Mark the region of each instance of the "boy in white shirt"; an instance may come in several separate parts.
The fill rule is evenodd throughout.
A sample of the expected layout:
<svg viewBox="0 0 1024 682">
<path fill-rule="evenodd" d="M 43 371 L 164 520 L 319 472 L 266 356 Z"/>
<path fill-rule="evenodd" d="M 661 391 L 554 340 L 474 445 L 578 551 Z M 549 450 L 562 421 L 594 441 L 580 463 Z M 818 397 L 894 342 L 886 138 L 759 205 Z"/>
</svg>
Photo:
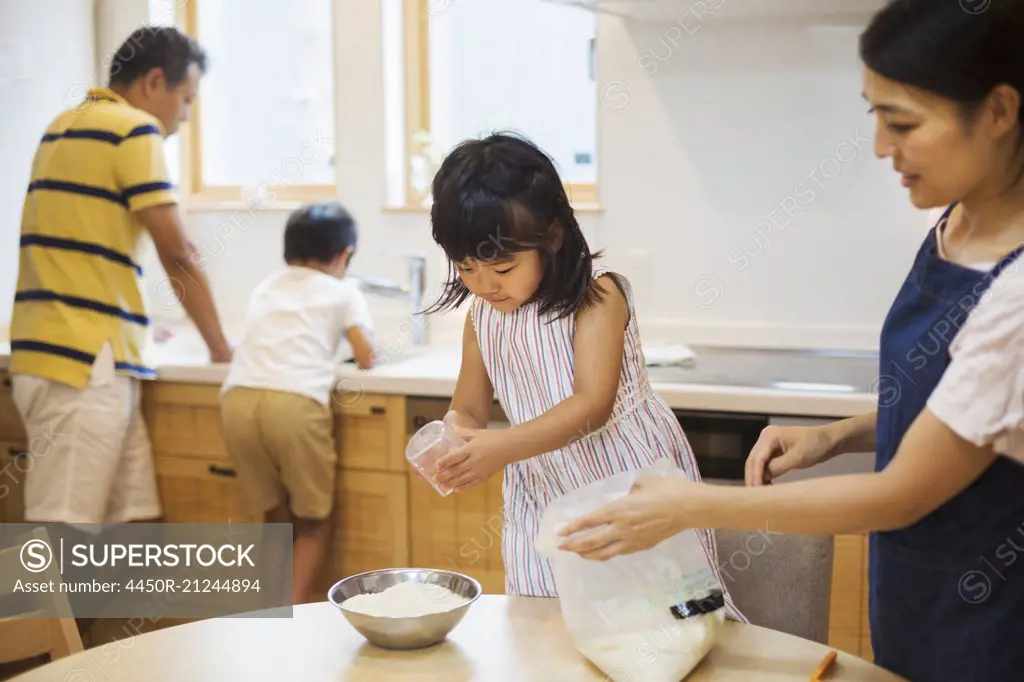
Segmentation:
<svg viewBox="0 0 1024 682">
<path fill-rule="evenodd" d="M 307 602 L 326 550 L 330 528 L 337 455 L 333 437 L 332 390 L 342 351 L 348 345 L 357 364 L 365 369 L 373 365 L 372 323 L 363 294 L 354 282 L 344 279 L 356 245 L 355 221 L 340 204 L 332 202 L 305 206 L 288 219 L 284 239 L 285 268 L 267 277 L 255 290 L 250 300 L 244 337 L 236 351 L 221 392 L 223 432 L 228 453 L 236 468 L 238 479 L 254 511 L 263 514 L 266 523 L 294 523 L 293 594 L 294 604 Z"/>
</svg>

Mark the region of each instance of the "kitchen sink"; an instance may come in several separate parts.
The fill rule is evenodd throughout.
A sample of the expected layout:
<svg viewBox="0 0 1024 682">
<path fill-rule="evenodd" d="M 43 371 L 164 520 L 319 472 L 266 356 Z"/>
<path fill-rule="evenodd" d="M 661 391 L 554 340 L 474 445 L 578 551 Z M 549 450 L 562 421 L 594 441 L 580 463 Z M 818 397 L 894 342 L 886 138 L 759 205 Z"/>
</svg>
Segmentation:
<svg viewBox="0 0 1024 682">
<path fill-rule="evenodd" d="M 878 362 L 877 352 L 847 351 L 705 347 L 693 346 L 697 360 L 690 366 L 660 366 L 647 368 L 648 377 L 654 383 L 688 383 L 800 391 L 846 393 L 872 393 L 877 390 Z"/>
</svg>

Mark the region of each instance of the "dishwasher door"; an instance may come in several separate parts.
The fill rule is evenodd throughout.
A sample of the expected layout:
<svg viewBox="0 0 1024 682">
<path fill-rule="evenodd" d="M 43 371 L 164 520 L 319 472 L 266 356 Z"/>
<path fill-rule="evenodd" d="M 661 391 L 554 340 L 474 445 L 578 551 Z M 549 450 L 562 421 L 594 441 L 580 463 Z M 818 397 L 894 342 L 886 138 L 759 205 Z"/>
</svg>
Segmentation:
<svg viewBox="0 0 1024 682">
<path fill-rule="evenodd" d="M 742 485 L 744 481 L 745 464 L 748 454 L 769 422 L 767 415 L 757 414 L 686 410 L 675 409 L 673 413 L 680 425 L 693 451 L 701 477 L 705 481 L 725 484 Z"/>
<path fill-rule="evenodd" d="M 406 433 L 410 436 L 431 421 L 441 420 L 449 410 L 450 404 L 450 398 L 408 396 L 406 406 Z M 501 428 L 508 427 L 509 423 L 499 404 L 495 401 L 492 406 L 490 418 L 487 428 Z"/>
<path fill-rule="evenodd" d="M 826 462 L 807 469 L 791 471 L 775 479 L 778 483 L 783 483 L 818 478 L 826 476 L 874 472 L 875 462 L 875 452 L 861 452 L 839 455 Z M 769 424 L 781 426 L 821 426 L 840 420 L 836 419 L 801 417 L 772 416 L 769 420 Z"/>
</svg>

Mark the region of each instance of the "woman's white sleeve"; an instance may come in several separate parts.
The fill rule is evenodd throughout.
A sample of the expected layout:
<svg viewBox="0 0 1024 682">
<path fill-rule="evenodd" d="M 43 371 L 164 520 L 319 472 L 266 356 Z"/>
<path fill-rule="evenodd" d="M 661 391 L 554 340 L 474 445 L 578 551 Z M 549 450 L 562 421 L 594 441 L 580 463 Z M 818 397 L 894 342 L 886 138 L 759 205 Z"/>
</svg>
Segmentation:
<svg viewBox="0 0 1024 682">
<path fill-rule="evenodd" d="M 928 407 L 946 425 L 963 438 L 979 446 L 992 445 L 997 452 L 1024 460 L 1024 334 L 1024 273 L 1011 266 L 993 282 L 950 345 L 951 362 L 928 401 Z"/>
</svg>

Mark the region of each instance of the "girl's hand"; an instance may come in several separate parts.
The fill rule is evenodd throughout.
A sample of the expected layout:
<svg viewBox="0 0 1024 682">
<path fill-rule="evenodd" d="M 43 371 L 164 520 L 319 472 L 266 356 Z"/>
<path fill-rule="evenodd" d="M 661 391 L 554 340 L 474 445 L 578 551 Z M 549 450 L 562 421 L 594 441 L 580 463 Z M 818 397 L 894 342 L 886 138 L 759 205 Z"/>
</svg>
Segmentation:
<svg viewBox="0 0 1024 682">
<path fill-rule="evenodd" d="M 505 456 L 502 430 L 476 429 L 470 430 L 453 427 L 454 433 L 468 442 L 465 445 L 449 453 L 437 461 L 435 479 L 441 486 L 452 489 L 456 492 L 470 488 L 485 481 L 505 466 L 508 461 Z"/>
<path fill-rule="evenodd" d="M 704 489 L 702 484 L 676 478 L 654 477 L 640 477 L 626 496 L 590 513 L 575 519 L 559 532 L 559 536 L 565 537 L 581 533 L 578 537 L 569 537 L 560 545 L 561 549 L 574 552 L 587 559 L 603 561 L 618 555 L 629 554 L 652 548 L 666 539 L 690 527 L 686 521 Z"/>
<path fill-rule="evenodd" d="M 774 478 L 793 470 L 808 468 L 826 460 L 832 446 L 832 441 L 823 427 L 787 426 L 789 427 L 769 426 L 763 430 L 748 456 L 745 467 L 745 482 L 747 486 L 759 486 L 771 484 Z"/>
</svg>

